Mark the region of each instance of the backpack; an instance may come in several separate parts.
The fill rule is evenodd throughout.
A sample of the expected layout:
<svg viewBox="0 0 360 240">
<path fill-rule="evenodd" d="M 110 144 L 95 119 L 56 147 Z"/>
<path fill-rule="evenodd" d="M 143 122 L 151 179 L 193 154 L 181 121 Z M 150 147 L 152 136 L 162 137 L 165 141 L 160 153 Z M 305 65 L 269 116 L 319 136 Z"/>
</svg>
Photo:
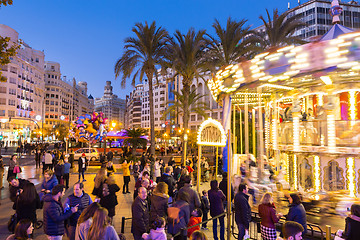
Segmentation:
<svg viewBox="0 0 360 240">
<path fill-rule="evenodd" d="M 168 215 L 168 219 L 171 224 L 171 221 L 173 225 L 179 223 L 180 219 L 181 219 L 179 215 L 181 208 L 182 207 L 187 203 L 185 203 L 180 206 L 174 206 L 168 207 L 167 211 Z"/>
<path fill-rule="evenodd" d="M 102 196 L 104 197 L 109 195 L 110 194 L 108 184 L 104 183 L 103 182 L 102 189 Z"/>
</svg>

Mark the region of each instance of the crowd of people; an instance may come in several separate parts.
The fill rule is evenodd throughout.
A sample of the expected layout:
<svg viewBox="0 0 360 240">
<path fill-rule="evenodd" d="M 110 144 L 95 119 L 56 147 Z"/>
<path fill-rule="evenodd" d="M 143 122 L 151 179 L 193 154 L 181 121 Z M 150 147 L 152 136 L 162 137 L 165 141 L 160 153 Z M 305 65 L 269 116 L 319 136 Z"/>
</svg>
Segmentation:
<svg viewBox="0 0 360 240">
<path fill-rule="evenodd" d="M 131 207 L 132 216 L 131 223 L 131 232 L 135 240 L 166 239 L 207 239 L 205 233 L 208 229 L 208 218 L 212 218 L 212 233 L 215 240 L 225 240 L 225 223 L 227 204 L 231 205 L 238 231 L 238 239 L 245 239 L 249 234 L 250 223 L 252 219 L 249 199 L 251 195 L 245 177 L 237 188 L 231 187 L 231 203 L 227 202 L 228 198 L 227 172 L 223 172 L 221 181 L 211 180 L 209 190 L 203 190 L 201 194 L 194 189 L 192 184 L 196 176 L 196 160 L 187 161 L 185 165 L 178 165 L 171 158 L 166 165 L 163 160 L 152 155 L 143 155 L 138 159 L 132 160 L 124 158 L 120 166 L 124 180 L 122 187 L 117 184 L 113 174 L 117 171 L 110 157 L 101 167 L 94 178 L 94 187 L 90 195 L 84 191 L 84 185 L 86 181 L 84 174 L 89 161 L 82 155 L 78 160 L 78 176 L 79 181 L 73 184 L 73 192 L 65 199 L 65 191 L 69 186 L 69 177 L 71 166 L 69 162 L 69 157 L 58 152 L 53 153 L 46 151 L 42 154 L 44 178 L 41 187 L 41 191 L 37 192 L 35 186 L 29 180 L 18 178 L 15 168 L 19 167 L 16 154 L 11 157 L 8 176 L 10 196 L 16 215 L 17 224 L 13 234 L 9 236 L 7 240 L 28 239 L 32 237 L 34 227 L 38 225 L 36 209 L 43 209 L 43 220 L 44 232 L 50 240 L 59 240 L 66 234 L 70 240 L 84 239 L 125 239 L 123 235 L 116 232 L 113 219 L 116 214 L 115 208 L 118 204 L 117 193 L 122 189 L 122 194 L 129 194 L 132 189 L 134 200 Z M 272 193 L 266 192 L 262 197 L 257 208 L 261 220 L 260 225 L 261 237 L 265 240 L 278 240 L 277 224 L 283 216 L 286 220 L 281 233 L 283 238 L 289 240 L 305 239 L 307 231 L 307 225 L 305 209 L 301 202 L 301 197 L 296 192 L 286 196 L 290 207 L 285 215 L 277 210 Z M 360 238 L 360 205 L 354 204 L 351 208 L 351 215 L 347 218 L 345 231 L 337 233 L 342 237 L 349 240 Z M 134 188 L 130 187 L 131 180 L 133 174 Z M 47 157 L 51 157 L 52 163 L 46 162 Z M 0 156 L 0 169 L 3 164 Z"/>
</svg>

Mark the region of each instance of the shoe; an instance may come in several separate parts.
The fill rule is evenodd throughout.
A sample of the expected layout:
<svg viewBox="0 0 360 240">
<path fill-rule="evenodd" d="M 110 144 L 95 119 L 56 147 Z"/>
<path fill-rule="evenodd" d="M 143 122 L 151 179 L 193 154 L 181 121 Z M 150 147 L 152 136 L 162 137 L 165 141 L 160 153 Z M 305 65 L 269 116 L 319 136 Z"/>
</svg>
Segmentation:
<svg viewBox="0 0 360 240">
<path fill-rule="evenodd" d="M 122 194 L 126 194 L 126 192 L 122 192 Z"/>
<path fill-rule="evenodd" d="M 130 194 L 130 191 L 125 192 L 128 193 Z"/>
<path fill-rule="evenodd" d="M 85 179 L 83 179 L 83 182 L 88 181 Z"/>
</svg>

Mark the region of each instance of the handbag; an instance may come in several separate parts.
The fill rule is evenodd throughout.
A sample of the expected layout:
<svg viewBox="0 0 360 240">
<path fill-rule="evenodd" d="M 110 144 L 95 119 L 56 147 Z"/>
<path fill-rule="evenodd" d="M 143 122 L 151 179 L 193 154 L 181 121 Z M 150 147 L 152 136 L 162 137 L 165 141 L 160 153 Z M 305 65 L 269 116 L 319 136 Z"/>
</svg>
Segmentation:
<svg viewBox="0 0 360 240">
<path fill-rule="evenodd" d="M 8 222 L 8 230 L 13 233 L 14 233 L 15 228 L 17 224 L 17 214 L 15 214 L 17 213 L 13 214 L 10 218 Z"/>
<path fill-rule="evenodd" d="M 16 173 L 21 173 L 22 170 L 21 169 L 19 166 L 15 166 L 13 170 L 13 173 L 18 174 Z"/>
</svg>

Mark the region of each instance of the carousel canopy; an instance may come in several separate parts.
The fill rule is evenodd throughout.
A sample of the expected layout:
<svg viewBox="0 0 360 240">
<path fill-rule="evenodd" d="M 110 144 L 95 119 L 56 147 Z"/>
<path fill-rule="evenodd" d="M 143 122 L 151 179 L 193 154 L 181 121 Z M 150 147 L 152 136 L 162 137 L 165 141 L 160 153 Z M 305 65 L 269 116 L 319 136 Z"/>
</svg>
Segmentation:
<svg viewBox="0 0 360 240">
<path fill-rule="evenodd" d="M 320 41 L 324 41 L 334 39 L 343 34 L 353 32 L 353 30 L 349 28 L 343 26 L 339 24 L 334 24 L 331 29 L 321 37 Z"/>
</svg>

